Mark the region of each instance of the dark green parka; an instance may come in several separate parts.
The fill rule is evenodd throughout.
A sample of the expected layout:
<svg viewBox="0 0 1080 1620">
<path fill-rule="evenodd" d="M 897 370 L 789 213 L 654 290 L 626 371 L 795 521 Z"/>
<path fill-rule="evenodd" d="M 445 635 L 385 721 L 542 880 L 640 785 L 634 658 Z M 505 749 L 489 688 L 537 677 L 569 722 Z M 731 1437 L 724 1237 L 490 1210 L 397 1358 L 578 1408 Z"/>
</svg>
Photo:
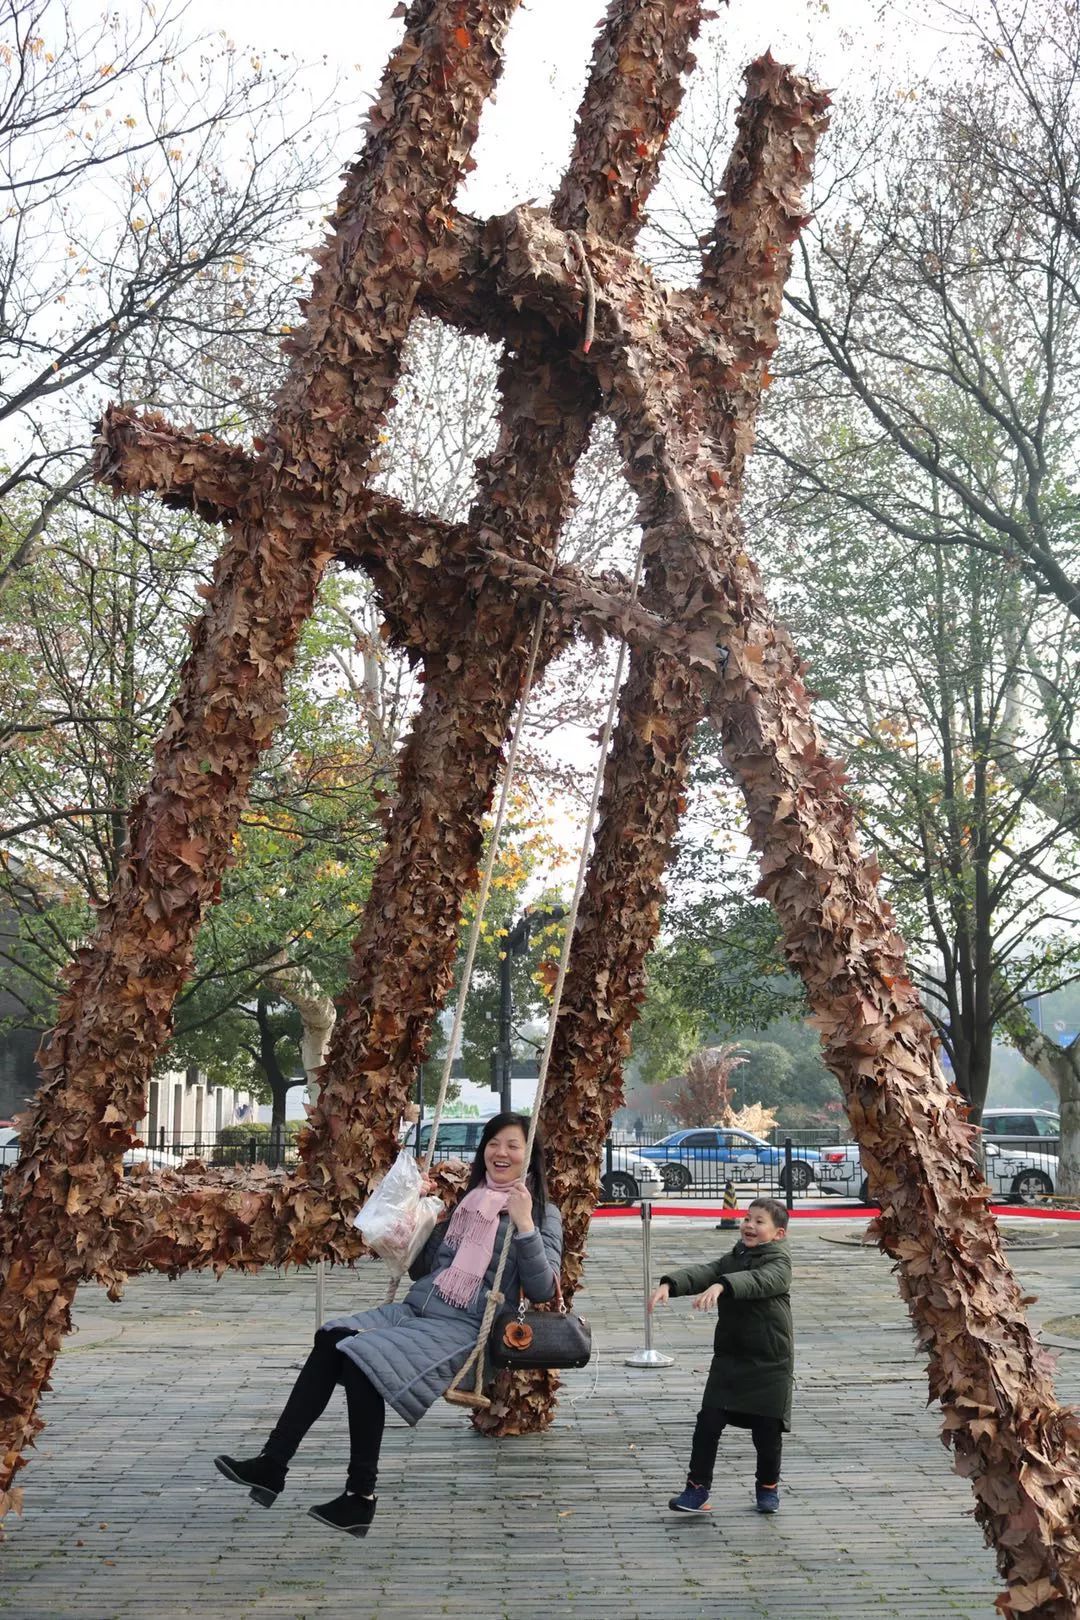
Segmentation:
<svg viewBox="0 0 1080 1620">
<path fill-rule="evenodd" d="M 733 1413 L 781 1418 L 785 1430 L 790 1428 L 794 1341 L 790 1302 L 791 1259 L 786 1239 L 748 1248 L 741 1240 L 722 1258 L 665 1274 L 659 1281 L 667 1283 L 671 1297 L 698 1295 L 714 1283 L 723 1280 L 724 1288 L 718 1300 L 713 1357 L 702 1406 L 723 1408 Z"/>
</svg>

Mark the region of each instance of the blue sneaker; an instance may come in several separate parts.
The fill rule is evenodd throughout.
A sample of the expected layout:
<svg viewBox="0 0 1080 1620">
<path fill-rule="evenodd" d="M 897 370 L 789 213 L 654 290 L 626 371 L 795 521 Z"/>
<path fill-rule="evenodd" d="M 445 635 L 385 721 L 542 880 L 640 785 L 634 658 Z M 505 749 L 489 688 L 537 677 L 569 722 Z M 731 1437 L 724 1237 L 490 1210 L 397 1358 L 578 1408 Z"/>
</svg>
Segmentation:
<svg viewBox="0 0 1080 1620">
<path fill-rule="evenodd" d="M 776 1512 L 781 1508 L 778 1487 L 765 1487 L 758 1485 L 755 1489 L 757 1512 L 771 1514 Z"/>
<path fill-rule="evenodd" d="M 698 1514 L 711 1511 L 710 1494 L 709 1488 L 688 1484 L 682 1492 L 669 1500 L 669 1510 L 690 1514 Z"/>
</svg>

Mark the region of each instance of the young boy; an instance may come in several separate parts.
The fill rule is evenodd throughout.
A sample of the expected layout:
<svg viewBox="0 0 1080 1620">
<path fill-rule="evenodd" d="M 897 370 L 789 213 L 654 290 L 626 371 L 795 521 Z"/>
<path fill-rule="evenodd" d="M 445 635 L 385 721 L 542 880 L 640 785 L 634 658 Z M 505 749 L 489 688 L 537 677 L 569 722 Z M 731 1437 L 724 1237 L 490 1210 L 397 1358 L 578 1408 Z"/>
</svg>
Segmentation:
<svg viewBox="0 0 1080 1620">
<path fill-rule="evenodd" d="M 789 1429 L 794 1358 L 794 1345 L 789 1293 L 791 1266 L 786 1238 L 788 1212 L 782 1203 L 767 1197 L 752 1200 L 742 1221 L 741 1238 L 722 1258 L 664 1275 L 648 1301 L 650 1310 L 674 1297 L 695 1294 L 694 1309 L 718 1309 L 713 1358 L 693 1438 L 686 1488 L 668 1503 L 673 1511 L 697 1514 L 711 1510 L 710 1491 L 720 1435 L 727 1424 L 750 1429 L 757 1456 L 756 1507 L 762 1514 L 778 1511 L 782 1434 Z"/>
</svg>

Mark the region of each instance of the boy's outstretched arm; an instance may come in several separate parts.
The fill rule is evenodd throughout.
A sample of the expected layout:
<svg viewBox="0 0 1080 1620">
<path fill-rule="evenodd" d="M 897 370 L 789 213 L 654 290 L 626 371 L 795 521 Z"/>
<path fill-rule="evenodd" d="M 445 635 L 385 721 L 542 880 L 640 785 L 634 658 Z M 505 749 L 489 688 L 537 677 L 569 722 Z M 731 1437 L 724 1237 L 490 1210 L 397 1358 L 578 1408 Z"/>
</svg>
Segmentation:
<svg viewBox="0 0 1080 1620">
<path fill-rule="evenodd" d="M 673 1298 L 699 1294 L 721 1279 L 727 1280 L 722 1271 L 722 1258 L 712 1262 L 707 1262 L 666 1273 L 660 1278 L 660 1286 L 667 1285 L 669 1297 Z"/>
</svg>

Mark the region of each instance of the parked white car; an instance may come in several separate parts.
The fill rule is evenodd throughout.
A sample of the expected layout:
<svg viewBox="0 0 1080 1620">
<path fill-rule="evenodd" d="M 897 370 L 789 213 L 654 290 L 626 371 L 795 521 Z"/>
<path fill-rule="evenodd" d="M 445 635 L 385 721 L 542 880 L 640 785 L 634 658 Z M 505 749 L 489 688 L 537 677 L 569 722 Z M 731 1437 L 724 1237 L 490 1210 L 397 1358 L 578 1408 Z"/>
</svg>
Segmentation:
<svg viewBox="0 0 1080 1620">
<path fill-rule="evenodd" d="M 1058 1175 L 1057 1156 L 1002 1149 L 991 1141 L 984 1141 L 987 1183 L 996 1198 L 1020 1201 L 1053 1195 Z M 857 1143 L 820 1149 L 821 1168 L 818 1179 L 821 1190 L 827 1193 L 859 1198 L 865 1204 L 871 1201 Z"/>
<path fill-rule="evenodd" d="M 862 1169 L 857 1143 L 819 1148 L 820 1159 L 818 1175 L 818 1184 L 821 1191 L 827 1194 L 854 1197 L 867 1201 L 866 1179 Z"/>
<path fill-rule="evenodd" d="M 129 1173 L 135 1165 L 145 1163 L 153 1170 L 168 1168 L 179 1169 L 190 1155 L 180 1155 L 163 1150 L 138 1147 L 129 1150 L 123 1155 L 122 1164 L 125 1175 Z M 18 1156 L 19 1148 L 18 1132 L 13 1128 L 4 1126 L 0 1130 L 0 1173 L 6 1167 L 14 1164 Z"/>
<path fill-rule="evenodd" d="M 1058 1159 L 1056 1155 L 1002 1148 L 989 1141 L 984 1141 L 987 1179 L 992 1191 L 1004 1198 L 1020 1201 L 1026 1201 L 1054 1195 L 1058 1178 Z"/>
<path fill-rule="evenodd" d="M 1056 1154 L 1060 1146 L 1060 1114 L 1051 1110 L 1036 1108 L 993 1108 L 982 1111 L 981 1127 L 986 1135 L 1008 1151 L 1030 1151 L 1041 1155 L 1044 1150 Z"/>
<path fill-rule="evenodd" d="M 147 1164 L 151 1170 L 170 1169 L 178 1169 L 191 1158 L 196 1157 L 192 1154 L 178 1154 L 160 1149 L 149 1149 L 145 1147 L 131 1148 L 124 1154 L 122 1162 L 124 1173 L 128 1174 L 136 1165 Z"/>
<path fill-rule="evenodd" d="M 610 1149 L 610 1169 L 608 1163 L 608 1148 L 604 1149 L 601 1161 L 601 1190 L 603 1199 L 611 1203 L 630 1204 L 641 1198 L 656 1199 L 664 1193 L 664 1183 L 658 1167 L 627 1148 L 613 1144 Z"/>
</svg>

